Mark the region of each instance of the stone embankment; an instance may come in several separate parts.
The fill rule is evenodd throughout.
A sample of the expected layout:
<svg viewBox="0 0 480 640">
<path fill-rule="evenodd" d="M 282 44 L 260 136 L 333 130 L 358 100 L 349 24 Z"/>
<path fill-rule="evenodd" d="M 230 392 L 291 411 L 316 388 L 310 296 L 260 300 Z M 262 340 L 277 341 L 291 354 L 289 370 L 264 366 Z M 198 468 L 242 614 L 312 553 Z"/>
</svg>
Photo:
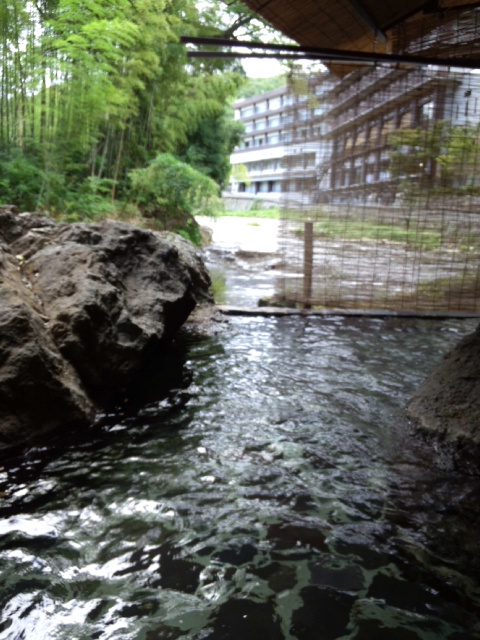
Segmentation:
<svg viewBox="0 0 480 640">
<path fill-rule="evenodd" d="M 61 428 L 68 434 L 89 425 L 102 402 L 127 385 L 144 362 L 173 336 L 198 303 L 211 302 L 209 276 L 199 255 L 190 243 L 171 233 L 147 231 L 119 222 L 107 221 L 97 224 L 59 224 L 42 215 L 17 213 L 14 207 L 0 207 L 0 449 L 22 444 Z"/>
</svg>

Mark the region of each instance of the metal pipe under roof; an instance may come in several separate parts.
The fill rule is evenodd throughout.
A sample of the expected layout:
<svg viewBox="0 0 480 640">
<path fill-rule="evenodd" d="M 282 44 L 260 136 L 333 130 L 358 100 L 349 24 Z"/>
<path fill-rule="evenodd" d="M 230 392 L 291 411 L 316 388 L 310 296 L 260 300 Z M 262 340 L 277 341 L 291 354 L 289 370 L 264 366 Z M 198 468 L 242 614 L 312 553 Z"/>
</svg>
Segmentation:
<svg viewBox="0 0 480 640">
<path fill-rule="evenodd" d="M 466 69 L 480 69 L 480 60 L 474 60 L 470 58 L 453 58 L 433 57 L 405 54 L 385 54 L 373 52 L 353 51 L 311 47 L 300 47 L 296 45 L 267 44 L 259 42 L 254 42 L 217 38 L 182 36 L 180 41 L 184 44 L 193 44 L 199 46 L 235 47 L 253 49 L 260 49 L 267 52 L 271 51 L 277 53 L 250 53 L 214 51 L 188 51 L 187 56 L 194 58 L 212 58 L 217 57 L 222 58 L 271 58 L 293 60 L 314 60 L 328 62 L 370 63 L 408 64 L 415 66 L 430 66 Z"/>
</svg>

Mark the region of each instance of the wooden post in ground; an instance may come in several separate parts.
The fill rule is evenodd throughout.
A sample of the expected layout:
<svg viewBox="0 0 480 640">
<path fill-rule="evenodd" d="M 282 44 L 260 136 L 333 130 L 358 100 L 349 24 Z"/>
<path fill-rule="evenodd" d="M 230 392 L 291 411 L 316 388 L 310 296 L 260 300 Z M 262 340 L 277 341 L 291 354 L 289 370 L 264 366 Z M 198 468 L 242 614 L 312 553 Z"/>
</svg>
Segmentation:
<svg viewBox="0 0 480 640">
<path fill-rule="evenodd" d="M 306 221 L 304 224 L 304 268 L 303 281 L 304 285 L 303 290 L 303 309 L 311 309 L 312 289 L 313 263 L 313 221 Z"/>
</svg>

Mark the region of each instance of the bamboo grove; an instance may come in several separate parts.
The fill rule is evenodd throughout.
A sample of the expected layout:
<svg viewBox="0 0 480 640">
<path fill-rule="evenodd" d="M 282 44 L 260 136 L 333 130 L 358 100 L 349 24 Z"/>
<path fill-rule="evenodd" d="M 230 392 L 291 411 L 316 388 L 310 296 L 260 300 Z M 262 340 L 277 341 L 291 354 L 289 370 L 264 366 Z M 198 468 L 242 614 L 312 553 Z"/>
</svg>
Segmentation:
<svg viewBox="0 0 480 640">
<path fill-rule="evenodd" d="M 221 182 L 223 175 L 217 175 L 198 147 L 201 130 L 215 131 L 224 153 L 228 157 L 229 139 L 235 136 L 234 126 L 225 115 L 225 107 L 235 95 L 242 80 L 237 64 L 219 61 L 187 63 L 185 51 L 178 41 L 181 35 L 202 35 L 241 34 L 241 30 L 262 28 L 240 3 L 225 4 L 214 0 L 197 3 L 193 0 L 2 0 L 0 7 L 0 202 L 13 201 L 24 208 L 66 211 L 83 199 L 102 196 L 112 201 L 125 196 L 130 171 L 144 167 L 160 153 L 168 153 L 194 163 L 197 158 L 200 170 Z"/>
</svg>

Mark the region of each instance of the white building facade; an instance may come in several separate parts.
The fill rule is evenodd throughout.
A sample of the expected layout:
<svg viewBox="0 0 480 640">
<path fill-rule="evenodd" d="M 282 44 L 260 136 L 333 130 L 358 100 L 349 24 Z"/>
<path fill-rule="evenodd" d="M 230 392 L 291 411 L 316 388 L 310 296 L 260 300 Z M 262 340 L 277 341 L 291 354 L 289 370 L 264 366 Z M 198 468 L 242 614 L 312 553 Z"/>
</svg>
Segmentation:
<svg viewBox="0 0 480 640">
<path fill-rule="evenodd" d="M 294 197 L 295 193 L 304 192 L 303 186 L 305 180 L 314 180 L 316 173 L 316 166 L 321 162 L 320 154 L 324 154 L 324 147 L 319 142 L 320 128 L 314 128 L 315 115 L 320 106 L 313 104 L 308 93 L 294 93 L 285 87 L 247 99 L 239 101 L 233 105 L 236 119 L 244 123 L 245 133 L 242 142 L 235 150 L 230 159 L 232 165 L 231 194 L 244 194 L 272 199 L 280 198 L 281 194 L 288 194 Z"/>
<path fill-rule="evenodd" d="M 253 196 L 257 194 L 268 194 L 273 197 L 278 196 L 282 191 L 282 184 L 285 174 L 283 163 L 285 152 L 283 127 L 285 123 L 285 111 L 289 98 L 287 88 L 285 87 L 262 95 L 239 101 L 233 105 L 235 113 L 235 119 L 245 123 L 245 134 L 240 145 L 236 148 L 230 159 L 232 166 L 231 190 L 233 194 L 242 193 L 249 194 Z"/>
<path fill-rule="evenodd" d="M 327 72 L 312 75 L 304 86 L 290 88 L 286 87 L 234 103 L 235 118 L 245 124 L 245 132 L 242 141 L 230 158 L 232 166 L 231 194 L 261 199 L 305 202 L 338 204 L 357 203 L 393 204 L 397 200 L 400 178 L 391 172 L 391 134 L 406 129 L 424 128 L 427 136 L 435 122 L 447 121 L 454 126 L 476 125 L 480 128 L 480 74 L 455 72 L 434 68 L 398 68 L 386 67 L 365 67 L 339 78 Z M 430 160 L 410 176 L 410 181 L 426 183 L 427 176 L 432 184 L 439 171 L 435 160 Z"/>
</svg>

